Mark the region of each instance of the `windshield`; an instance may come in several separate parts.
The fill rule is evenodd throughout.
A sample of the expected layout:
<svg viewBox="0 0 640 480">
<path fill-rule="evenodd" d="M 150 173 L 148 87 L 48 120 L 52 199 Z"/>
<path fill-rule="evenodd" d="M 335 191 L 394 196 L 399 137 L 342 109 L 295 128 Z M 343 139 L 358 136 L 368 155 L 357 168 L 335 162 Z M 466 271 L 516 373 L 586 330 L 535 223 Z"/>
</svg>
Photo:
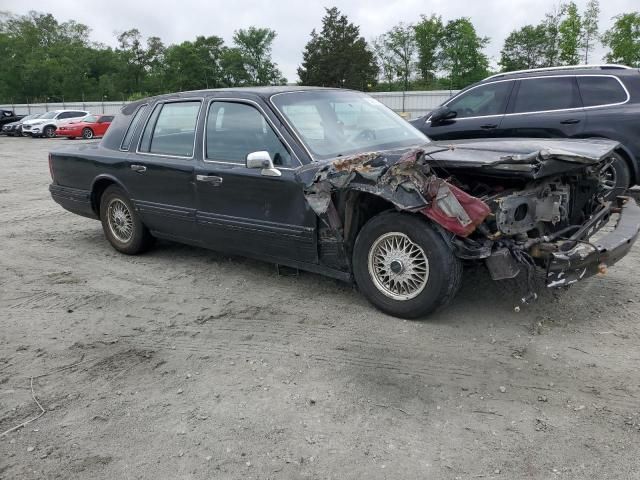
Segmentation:
<svg viewBox="0 0 640 480">
<path fill-rule="evenodd" d="M 55 117 L 58 112 L 54 111 L 49 112 L 45 113 L 39 118 L 44 119 L 51 119 Z"/>
<path fill-rule="evenodd" d="M 98 121 L 98 117 L 94 115 L 88 115 L 78 120 L 78 122 L 95 123 Z"/>
<path fill-rule="evenodd" d="M 354 153 L 386 150 L 423 144 L 429 142 L 428 138 L 403 119 L 376 100 L 363 93 L 337 90 L 315 90 L 277 94 L 271 97 L 272 102 L 284 116 L 316 159 L 326 159 Z"/>
<path fill-rule="evenodd" d="M 40 114 L 30 114 L 32 115 L 27 115 L 27 116 L 22 118 L 21 121 L 23 121 L 35 119 L 40 117 L 42 115 Z"/>
</svg>

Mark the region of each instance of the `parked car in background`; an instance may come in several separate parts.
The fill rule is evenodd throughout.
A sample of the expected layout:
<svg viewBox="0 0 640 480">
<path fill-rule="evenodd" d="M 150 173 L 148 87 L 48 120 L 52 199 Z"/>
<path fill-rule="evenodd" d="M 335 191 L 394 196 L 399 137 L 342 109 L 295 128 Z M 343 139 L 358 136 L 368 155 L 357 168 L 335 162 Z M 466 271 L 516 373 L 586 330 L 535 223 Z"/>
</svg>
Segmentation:
<svg viewBox="0 0 640 480">
<path fill-rule="evenodd" d="M 408 319 L 426 315 L 451 300 L 461 284 L 464 262 L 485 263 L 493 279 L 532 278 L 536 265 L 545 273 L 547 287 L 564 287 L 604 270 L 628 253 L 640 230 L 640 211 L 633 198 L 621 197 L 610 203 L 602 198 L 599 172 L 619 143 L 609 140 L 510 139 L 433 142 L 376 100 L 361 92 L 309 87 L 261 87 L 196 91 L 152 97 L 125 105 L 100 143 L 60 148 L 50 153 L 51 195 L 66 210 L 101 221 L 106 238 L 117 252 L 139 254 L 161 238 L 246 256 L 356 282 L 360 290 L 379 310 Z M 525 298 L 534 298 L 532 285 Z"/>
<path fill-rule="evenodd" d="M 25 121 L 39 118 L 43 114 L 31 114 L 33 115 L 28 115 L 19 120 L 14 122 L 8 123 L 2 126 L 1 133 L 10 136 L 23 136 L 22 131 L 22 126 Z"/>
<path fill-rule="evenodd" d="M 611 139 L 621 143 L 612 154 L 612 161 L 601 171 L 603 184 L 610 190 L 610 198 L 621 193 L 631 185 L 640 183 L 640 70 L 619 65 L 586 65 L 524 70 L 493 75 L 463 90 L 431 113 L 410 122 L 433 140 L 471 139 L 505 137 L 570 138 L 585 138 L 594 137 Z"/>
<path fill-rule="evenodd" d="M 26 115 L 16 115 L 13 110 L 5 109 L 0 109 L 0 129 L 1 131 L 3 126 L 9 123 L 15 122 L 20 120 Z"/>
<path fill-rule="evenodd" d="M 51 138 L 55 137 L 55 133 L 58 126 L 71 120 L 81 118 L 89 115 L 90 112 L 78 110 L 56 110 L 45 113 L 37 119 L 29 120 L 25 121 L 22 126 L 22 132 L 33 137 L 44 137 Z"/>
<path fill-rule="evenodd" d="M 73 139 L 77 137 L 81 137 L 85 139 L 90 139 L 96 137 L 102 137 L 109 127 L 115 115 L 89 115 L 79 120 L 70 122 L 59 126 L 56 131 L 56 135 Z"/>
</svg>

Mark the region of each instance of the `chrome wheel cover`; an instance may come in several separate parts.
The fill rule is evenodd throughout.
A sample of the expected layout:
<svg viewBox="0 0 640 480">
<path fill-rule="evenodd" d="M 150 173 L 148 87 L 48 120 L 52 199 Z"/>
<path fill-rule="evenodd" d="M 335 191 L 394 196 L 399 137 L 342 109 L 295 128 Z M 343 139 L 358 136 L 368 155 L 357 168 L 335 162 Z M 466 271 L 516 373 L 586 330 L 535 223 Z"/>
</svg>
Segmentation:
<svg viewBox="0 0 640 480">
<path fill-rule="evenodd" d="M 389 232 L 378 237 L 369 250 L 368 259 L 368 266 L 369 274 L 374 284 L 379 291 L 389 298 L 402 301 L 414 298 L 422 292 L 426 286 L 429 276 L 429 262 L 424 250 L 406 235 L 400 232 Z"/>
<path fill-rule="evenodd" d="M 109 201 L 107 208 L 107 222 L 111 233 L 119 242 L 128 243 L 131 239 L 133 235 L 133 221 L 131 213 L 126 204 L 122 200 L 115 198 Z"/>
</svg>

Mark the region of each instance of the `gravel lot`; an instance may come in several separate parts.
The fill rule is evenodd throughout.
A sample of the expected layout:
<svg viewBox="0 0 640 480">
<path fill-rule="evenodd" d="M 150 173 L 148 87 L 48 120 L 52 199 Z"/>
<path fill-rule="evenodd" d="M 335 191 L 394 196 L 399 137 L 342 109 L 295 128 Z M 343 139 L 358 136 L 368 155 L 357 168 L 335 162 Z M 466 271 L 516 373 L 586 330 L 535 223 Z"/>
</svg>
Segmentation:
<svg viewBox="0 0 640 480">
<path fill-rule="evenodd" d="M 118 255 L 104 240 L 100 223 L 65 212 L 49 198 L 48 148 L 71 141 L 0 137 L 0 433 L 39 413 L 29 385 L 47 413 L 24 428 L 0 437 L 0 478 L 7 479 L 205 479 L 331 478 L 338 479 L 461 479 L 484 478 L 515 479 L 640 479 L 640 287 L 637 279 L 640 245 L 604 277 L 590 279 L 567 291 L 543 294 L 538 303 L 515 310 L 521 290 L 508 283 L 492 283 L 483 268 L 466 272 L 462 290 L 449 308 L 423 321 L 401 321 L 377 312 L 351 287 L 317 275 L 278 276 L 273 265 L 165 242 L 143 257 Z"/>
</svg>

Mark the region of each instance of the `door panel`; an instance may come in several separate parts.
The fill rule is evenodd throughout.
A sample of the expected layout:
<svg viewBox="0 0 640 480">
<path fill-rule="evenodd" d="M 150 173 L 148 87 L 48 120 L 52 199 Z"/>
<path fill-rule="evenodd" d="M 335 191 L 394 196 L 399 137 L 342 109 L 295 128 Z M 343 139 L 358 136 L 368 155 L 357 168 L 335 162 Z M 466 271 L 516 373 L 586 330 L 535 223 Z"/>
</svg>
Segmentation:
<svg viewBox="0 0 640 480">
<path fill-rule="evenodd" d="M 447 140 L 477 138 L 488 138 L 495 137 L 500 135 L 501 125 L 503 119 L 503 115 L 497 115 L 499 116 L 453 119 L 439 122 L 433 126 L 430 122 L 425 122 L 425 127 L 421 129 L 427 136 L 434 140 Z"/>
<path fill-rule="evenodd" d="M 196 181 L 197 211 L 196 218 L 202 242 L 213 248 L 253 256 L 262 256 L 308 262 L 317 262 L 317 249 L 315 235 L 316 215 L 308 206 L 300 184 L 295 180 L 293 170 L 281 170 L 282 177 L 261 176 L 261 171 L 240 166 L 208 163 L 197 166 L 197 176 L 217 176 L 216 182 Z"/>
<path fill-rule="evenodd" d="M 205 128 L 204 160 L 198 162 L 196 169 L 197 224 L 202 242 L 213 248 L 257 257 L 317 263 L 317 246 L 316 235 L 317 217 L 304 198 L 302 186 L 294 177 L 294 169 L 300 164 L 257 102 L 219 99 L 210 103 Z M 280 177 L 264 176 L 261 169 L 249 169 L 245 166 L 247 154 L 258 151 L 267 151 L 281 173 Z"/>
<path fill-rule="evenodd" d="M 579 136 L 584 130 L 586 118 L 578 91 L 578 87 L 574 76 L 551 77 L 523 79 L 518 81 L 508 109 L 508 113 L 503 119 L 501 128 L 506 136 L 517 137 L 558 138 Z"/>
</svg>

